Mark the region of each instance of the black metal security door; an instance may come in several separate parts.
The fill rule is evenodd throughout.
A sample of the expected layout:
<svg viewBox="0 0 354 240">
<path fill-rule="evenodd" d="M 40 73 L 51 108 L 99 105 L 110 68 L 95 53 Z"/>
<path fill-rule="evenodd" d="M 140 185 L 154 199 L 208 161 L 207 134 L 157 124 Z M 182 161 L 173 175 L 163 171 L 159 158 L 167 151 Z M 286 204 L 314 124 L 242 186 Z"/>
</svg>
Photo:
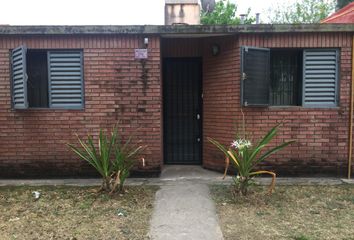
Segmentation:
<svg viewBox="0 0 354 240">
<path fill-rule="evenodd" d="M 201 119 L 201 80 L 202 76 L 201 61 L 199 58 L 169 58 L 164 60 L 163 78 L 164 80 L 164 97 L 163 101 L 164 105 L 164 158 L 166 164 L 201 164 L 201 148 L 202 144 Z"/>
</svg>

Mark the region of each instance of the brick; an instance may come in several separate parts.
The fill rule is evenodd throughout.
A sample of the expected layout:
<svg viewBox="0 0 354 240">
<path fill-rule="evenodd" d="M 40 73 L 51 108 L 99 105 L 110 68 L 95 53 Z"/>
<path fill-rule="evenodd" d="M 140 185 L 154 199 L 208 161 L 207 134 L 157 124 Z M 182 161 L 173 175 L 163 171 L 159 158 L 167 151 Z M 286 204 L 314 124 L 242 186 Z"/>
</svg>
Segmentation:
<svg viewBox="0 0 354 240">
<path fill-rule="evenodd" d="M 300 107 L 292 107 L 244 109 L 247 126 L 247 130 L 256 137 L 260 137 L 277 122 L 292 119 L 284 123 L 284 129 L 288 124 L 292 127 L 286 131 L 280 130 L 278 139 L 284 140 L 297 139 L 298 143 L 289 146 L 287 150 L 289 154 L 283 156 L 280 152 L 274 155 L 264 164 L 264 168 L 274 168 L 280 170 L 280 175 L 289 173 L 296 174 L 306 174 L 309 167 L 301 166 L 295 171 L 288 167 L 290 162 L 294 160 L 306 163 L 311 160 L 311 165 L 315 165 L 311 172 L 320 173 L 325 168 L 327 173 L 338 174 L 337 167 L 327 167 L 331 163 L 338 163 L 342 168 L 341 173 L 345 172 L 347 163 L 348 121 L 349 115 L 348 111 L 350 82 L 351 78 L 351 47 L 346 47 L 346 43 L 352 39 L 345 34 L 319 33 L 294 34 L 282 34 L 252 35 L 253 40 L 249 41 L 251 35 L 243 34 L 238 37 L 216 38 L 205 41 L 205 45 L 217 43 L 221 46 L 224 53 L 221 57 L 214 57 L 207 53 L 203 54 L 204 71 L 203 92 L 204 90 L 203 109 L 204 118 L 203 132 L 204 136 L 215 138 L 226 144 L 231 142 L 233 135 L 234 124 L 236 120 L 240 121 L 240 100 L 239 96 L 240 88 L 240 69 L 236 63 L 240 63 L 240 47 L 244 45 L 260 47 L 280 47 L 284 48 L 301 47 L 321 47 L 324 34 L 325 36 L 323 47 L 341 48 L 341 60 L 340 107 L 345 111 L 341 115 L 337 109 L 308 109 Z M 203 148 L 203 163 L 205 167 L 219 170 L 223 168 L 222 155 L 215 159 L 215 147 L 211 146 L 204 137 L 204 146 L 209 146 Z M 328 156 L 327 152 L 336 153 L 340 150 L 341 156 L 335 154 Z M 328 128 L 333 128 L 334 131 L 328 132 Z M 235 47 L 231 46 L 233 42 L 237 43 Z M 262 116 L 261 124 L 257 121 Z M 235 121 L 224 121 L 231 118 Z M 232 105 L 230 99 L 235 100 Z M 230 69 L 229 65 L 236 66 Z M 341 143 L 337 140 L 345 140 Z M 258 38 L 263 40 L 254 39 L 254 37 Z M 339 147 L 343 148 L 341 152 Z M 224 74 L 227 70 L 228 74 Z"/>
<path fill-rule="evenodd" d="M 201 57 L 203 61 L 203 167 L 221 171 L 225 165 L 223 155 L 212 145 L 208 142 L 206 137 L 213 137 L 228 145 L 234 136 L 235 122 L 241 122 L 240 101 L 240 47 L 244 45 L 252 46 L 289 48 L 324 47 L 337 48 L 341 49 L 340 90 L 340 107 L 336 109 L 309 109 L 300 107 L 260 108 L 244 108 L 247 129 L 255 138 L 259 138 L 277 123 L 284 122 L 283 127 L 271 146 L 286 140 L 297 139 L 298 142 L 279 152 L 262 164 L 263 169 L 277 169 L 280 175 L 285 174 L 329 173 L 336 174 L 346 169 L 348 149 L 348 134 L 351 70 L 351 34 L 333 33 L 306 33 L 302 34 L 290 33 L 265 33 L 263 34 L 243 34 L 236 36 L 182 39 L 161 39 L 156 36 L 150 36 L 149 58 L 146 66 L 149 78 L 146 90 L 140 79 L 141 65 L 139 61 L 134 60 L 134 48 L 138 47 L 142 40 L 142 36 L 120 35 L 92 36 L 21 36 L 0 37 L 0 164 L 1 168 L 0 177 L 10 176 L 53 176 L 86 175 L 92 173 L 91 168 L 72 153 L 64 143 L 75 142 L 75 132 L 84 137 L 88 132 L 96 137 L 100 128 L 109 129 L 120 120 L 120 126 L 125 129 L 125 137 L 139 128 L 138 139 L 149 146 L 146 153 L 146 170 L 160 169 L 163 163 L 162 136 L 163 128 L 162 116 L 161 57 Z M 29 48 L 42 48 L 55 49 L 78 48 L 84 50 L 85 105 L 85 110 L 56 110 L 46 109 L 14 111 L 10 109 L 10 86 L 9 49 L 25 43 Z M 210 46 L 215 43 L 222 47 L 219 56 L 212 56 Z"/>
<path fill-rule="evenodd" d="M 133 133 L 139 126 L 144 128 L 144 134 L 137 135 L 143 144 L 149 144 L 146 156 L 149 161 L 146 170 L 153 169 L 160 169 L 162 164 L 161 143 L 161 122 L 154 119 L 160 119 L 161 111 L 161 103 L 154 98 L 161 99 L 161 80 L 160 71 L 149 71 L 149 79 L 147 87 L 154 94 L 146 95 L 141 87 L 134 85 L 129 81 L 121 81 L 123 76 L 132 77 L 131 69 L 135 71 L 135 76 L 139 76 L 141 69 L 139 61 L 134 60 L 134 48 L 123 49 L 121 45 L 117 46 L 118 41 L 126 46 L 130 40 L 129 47 L 138 46 L 137 41 L 141 41 L 141 37 L 134 36 L 130 37 L 114 36 L 97 37 L 93 36 L 81 36 L 25 37 L 13 37 L 0 38 L 0 103 L 0 116 L 1 136 L 7 136 L 0 138 L 0 165 L 8 166 L 0 171 L 0 177 L 51 176 L 71 176 L 92 174 L 86 163 L 76 157 L 65 144 L 69 142 L 76 143 L 75 132 L 84 137 L 89 133 L 97 136 L 99 128 L 111 128 L 121 119 L 127 118 L 136 124 L 124 125 L 125 133 Z M 10 109 L 10 86 L 9 49 L 25 43 L 29 48 L 61 48 L 65 49 L 76 48 L 83 49 L 84 57 L 85 105 L 85 110 L 56 110 L 50 109 L 14 111 Z M 159 58 L 149 58 L 147 65 L 148 70 L 161 65 Z M 138 108 L 146 110 L 139 112 L 139 116 L 130 112 L 136 111 L 137 105 L 129 105 L 136 97 L 145 101 L 140 103 Z M 156 44 L 152 51 L 159 53 L 160 38 L 156 37 L 150 37 Z M 125 109 L 124 113 L 117 107 L 122 101 Z M 115 69 L 120 67 L 125 70 L 120 72 Z M 122 93 L 121 89 L 128 89 Z M 15 159 L 18 161 L 9 161 Z"/>
</svg>

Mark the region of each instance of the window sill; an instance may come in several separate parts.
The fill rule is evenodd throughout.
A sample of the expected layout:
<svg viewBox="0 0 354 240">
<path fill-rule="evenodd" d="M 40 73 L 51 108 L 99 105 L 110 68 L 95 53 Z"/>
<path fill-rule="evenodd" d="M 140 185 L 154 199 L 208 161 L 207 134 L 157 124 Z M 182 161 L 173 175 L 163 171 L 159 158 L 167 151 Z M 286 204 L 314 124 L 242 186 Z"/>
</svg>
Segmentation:
<svg viewBox="0 0 354 240">
<path fill-rule="evenodd" d="M 86 109 L 84 108 L 65 108 L 67 109 L 63 108 L 34 108 L 20 109 L 16 109 L 12 108 L 12 111 L 19 112 L 19 111 L 23 112 L 27 112 L 44 111 L 83 111 Z"/>
<path fill-rule="evenodd" d="M 325 107 L 314 107 L 296 106 L 268 106 L 269 109 L 274 110 L 289 110 L 294 111 L 298 110 L 315 111 L 321 111 L 326 110 L 326 111 L 330 110 L 337 111 L 341 110 L 341 107 L 337 106 L 333 107 L 323 106 Z"/>
</svg>

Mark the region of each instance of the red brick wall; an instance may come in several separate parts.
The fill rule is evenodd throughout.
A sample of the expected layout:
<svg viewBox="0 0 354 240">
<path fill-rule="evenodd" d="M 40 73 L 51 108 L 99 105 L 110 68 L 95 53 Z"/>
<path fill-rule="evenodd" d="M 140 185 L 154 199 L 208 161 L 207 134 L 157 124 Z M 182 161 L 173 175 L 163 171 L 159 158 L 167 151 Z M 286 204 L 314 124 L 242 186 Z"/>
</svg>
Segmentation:
<svg viewBox="0 0 354 240">
<path fill-rule="evenodd" d="M 176 39 L 163 39 L 161 42 L 161 56 L 166 58 L 171 57 L 200 57 L 202 56 L 203 46 L 203 40 L 198 38 L 178 38 Z"/>
<path fill-rule="evenodd" d="M 222 38 L 212 40 L 221 46 L 221 55 L 214 57 L 207 55 L 208 49 L 204 51 L 204 79 L 203 83 L 204 95 L 204 144 L 203 159 L 205 167 L 219 170 L 223 169 L 223 156 L 211 144 L 207 142 L 206 137 L 213 137 L 228 145 L 233 137 L 235 122 L 241 122 L 240 103 L 240 45 L 274 48 L 310 48 L 314 47 L 333 48 L 340 48 L 340 104 L 338 108 L 330 109 L 319 109 L 296 107 L 243 108 L 247 126 L 247 131 L 253 135 L 254 139 L 258 139 L 277 123 L 284 122 L 284 126 L 280 129 L 278 136 L 274 142 L 278 143 L 295 138 L 297 142 L 268 159 L 262 168 L 275 169 L 281 175 L 290 174 L 294 175 L 317 174 L 328 174 L 343 175 L 347 171 L 349 110 L 351 70 L 351 52 L 352 38 L 351 34 L 341 33 L 305 33 L 301 34 L 244 34 L 235 39 L 230 38 L 226 39 Z"/>
<path fill-rule="evenodd" d="M 146 170 L 159 170 L 162 163 L 161 140 L 161 90 L 160 67 L 160 39 L 151 35 L 148 48 L 149 56 L 146 66 L 148 73 L 147 86 L 141 80 L 142 68 L 140 62 L 134 59 L 134 49 L 143 47 L 143 36 L 60 36 L 6 37 L 0 36 L 0 177 L 49 176 L 85 175 L 93 172 L 91 168 L 72 153 L 65 144 L 69 142 L 76 142 L 75 133 L 84 136 L 89 133 L 97 134 L 100 128 L 109 129 L 119 120 L 125 136 L 136 131 L 137 138 L 144 144 L 149 145 L 146 154 Z M 47 109 L 11 110 L 9 50 L 25 43 L 29 49 L 83 49 L 84 61 L 85 110 L 59 110 Z"/>
<path fill-rule="evenodd" d="M 142 47 L 143 38 L 138 36 L 95 36 L 5 37 L 1 36 L 0 41 L 0 177 L 13 176 L 39 176 L 84 175 L 92 171 L 84 162 L 77 159 L 64 144 L 68 142 L 75 142 L 75 132 L 82 136 L 88 133 L 97 133 L 99 128 L 111 128 L 119 119 L 127 134 L 139 128 L 137 138 L 149 146 L 146 155 L 146 170 L 158 170 L 162 164 L 162 142 L 160 58 L 160 41 L 158 37 L 150 37 L 147 87 L 140 79 L 142 68 L 139 61 L 134 60 L 134 48 Z M 285 122 L 275 143 L 290 139 L 298 139 L 297 143 L 278 153 L 268 160 L 263 167 L 277 170 L 281 174 L 305 174 L 310 173 L 339 174 L 346 173 L 349 111 L 349 95 L 351 75 L 351 34 L 313 33 L 302 34 L 245 34 L 238 37 L 234 36 L 199 39 L 162 39 L 161 53 L 162 57 L 203 57 L 203 166 L 222 171 L 224 164 L 223 156 L 205 139 L 212 136 L 226 144 L 230 143 L 234 135 L 235 124 L 241 122 L 240 105 L 240 45 L 266 47 L 298 48 L 317 47 L 335 47 L 341 49 L 340 80 L 340 107 L 333 109 L 315 109 L 294 107 L 244 108 L 247 130 L 257 139 L 278 122 Z M 30 48 L 56 49 L 67 48 L 83 49 L 84 55 L 85 110 L 55 110 L 49 109 L 11 110 L 9 50 L 21 44 L 25 44 Z M 220 56 L 212 56 L 210 49 L 215 42 L 221 46 Z"/>
<path fill-rule="evenodd" d="M 203 162 L 204 166 L 208 168 L 222 170 L 224 166 L 224 156 L 214 148 L 216 147 L 208 142 L 207 137 L 211 137 L 228 144 L 234 134 L 234 123 L 240 119 L 238 112 L 240 101 L 239 102 L 240 95 L 238 75 L 238 70 L 240 62 L 237 56 L 238 49 L 236 37 L 220 37 L 210 39 L 204 42 L 203 75 Z M 218 44 L 220 47 L 220 54 L 216 56 L 212 56 L 211 51 L 212 44 Z"/>
</svg>

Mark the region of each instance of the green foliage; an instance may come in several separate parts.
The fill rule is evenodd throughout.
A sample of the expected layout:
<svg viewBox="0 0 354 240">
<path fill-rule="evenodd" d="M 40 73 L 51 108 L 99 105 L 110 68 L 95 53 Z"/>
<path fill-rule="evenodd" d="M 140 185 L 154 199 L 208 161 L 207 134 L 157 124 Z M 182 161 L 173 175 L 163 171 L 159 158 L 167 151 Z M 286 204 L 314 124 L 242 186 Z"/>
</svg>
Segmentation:
<svg viewBox="0 0 354 240">
<path fill-rule="evenodd" d="M 317 1 L 309 0 L 300 0 L 291 4 L 283 4 L 269 10 L 269 19 L 271 23 L 285 23 L 290 24 L 311 23 L 318 23 L 329 15 L 334 11 L 336 2 L 333 0 L 315 0 Z"/>
<path fill-rule="evenodd" d="M 254 171 L 255 167 L 271 155 L 282 149 L 295 141 L 291 141 L 285 142 L 279 145 L 264 152 L 262 150 L 270 143 L 272 139 L 276 136 L 279 125 L 277 125 L 270 130 L 254 147 L 249 140 L 242 138 L 237 139 L 232 143 L 230 147 L 225 146 L 221 144 L 217 141 L 211 138 L 207 139 L 224 153 L 226 157 L 226 161 L 225 174 L 226 175 L 230 160 L 237 172 L 237 174 L 234 178 L 235 189 L 237 193 L 241 193 L 242 195 L 246 195 L 248 191 L 248 187 L 253 183 L 252 180 L 253 177 L 260 174 L 268 174 L 272 175 L 273 179 L 270 188 L 270 194 L 274 186 L 275 177 L 275 173 L 267 171 Z M 245 136 L 245 132 L 243 135 Z"/>
<path fill-rule="evenodd" d="M 130 171 L 138 157 L 144 148 L 131 143 L 131 136 L 125 143 L 119 135 L 117 127 L 114 128 L 109 137 L 101 128 L 98 138 L 98 150 L 96 147 L 92 136 L 89 135 L 86 142 L 78 137 L 79 147 L 72 144 L 67 144 L 77 156 L 86 161 L 95 168 L 102 178 L 102 183 L 101 190 L 110 192 L 111 193 L 115 192 L 116 190 L 123 191 L 123 187 L 126 179 L 129 175 Z"/>
<path fill-rule="evenodd" d="M 354 1 L 354 0 L 337 0 L 337 2 L 336 9 L 340 9 L 344 7 L 348 4 Z"/>
<path fill-rule="evenodd" d="M 211 12 L 202 12 L 201 15 L 201 23 L 205 25 L 236 25 L 241 23 L 241 19 L 240 18 L 236 16 L 237 7 L 236 4 L 230 3 L 229 0 L 221 0 L 215 4 L 215 9 Z M 246 24 L 250 24 L 254 22 L 255 22 L 255 18 L 249 17 L 250 9 L 248 9 L 248 11 L 245 17 L 244 23 Z"/>
<path fill-rule="evenodd" d="M 118 183 L 117 187 L 119 191 L 123 191 L 124 184 L 127 177 L 129 176 L 130 172 L 134 165 L 137 159 L 139 154 L 145 149 L 145 147 L 134 144 L 131 143 L 131 137 L 129 137 L 129 139 L 125 142 L 121 140 L 123 139 L 118 138 L 117 141 L 115 149 L 115 155 L 114 159 L 112 163 L 113 164 L 113 168 L 116 174 L 116 183 Z"/>
<path fill-rule="evenodd" d="M 98 150 L 93 142 L 93 137 L 89 135 L 86 142 L 82 140 L 77 136 L 80 148 L 75 146 L 76 145 L 68 144 L 68 145 L 73 151 L 75 153 L 81 158 L 86 161 L 96 169 L 101 176 L 103 180 L 102 184 L 102 188 L 106 189 L 110 189 L 109 184 L 110 186 L 110 176 L 113 170 L 111 162 L 111 155 L 113 146 L 114 146 L 117 135 L 117 129 L 115 128 L 109 139 L 107 135 L 101 129 L 99 134 L 98 143 Z"/>
</svg>

